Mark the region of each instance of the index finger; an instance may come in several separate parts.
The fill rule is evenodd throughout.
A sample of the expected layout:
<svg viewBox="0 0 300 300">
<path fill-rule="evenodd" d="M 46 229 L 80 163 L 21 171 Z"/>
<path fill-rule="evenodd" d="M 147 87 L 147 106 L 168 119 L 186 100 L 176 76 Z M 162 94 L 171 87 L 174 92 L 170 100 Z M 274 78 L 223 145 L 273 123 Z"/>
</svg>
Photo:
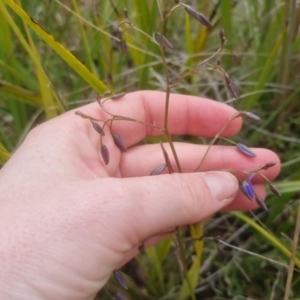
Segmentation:
<svg viewBox="0 0 300 300">
<path fill-rule="evenodd" d="M 229 118 L 236 113 L 235 109 L 225 104 L 199 97 L 176 94 L 170 94 L 170 98 L 167 119 L 168 129 L 170 134 L 175 135 L 187 134 L 196 136 L 211 137 L 215 136 L 222 128 Z M 165 111 L 166 107 L 166 93 L 157 91 L 139 91 L 127 94 L 121 99 L 114 101 L 108 101 L 104 104 L 107 111 L 114 115 L 122 116 L 133 119 L 163 128 L 166 115 Z M 131 121 L 117 120 L 113 122 L 112 131 L 123 138 L 127 146 L 135 144 L 147 136 L 160 136 L 164 134 L 162 130 Z M 232 121 L 221 136 L 230 136 L 235 134 L 241 129 L 241 118 L 237 118 Z M 103 118 L 103 111 L 99 110 L 95 111 L 95 105 L 90 104 L 87 108 L 92 116 Z"/>
</svg>

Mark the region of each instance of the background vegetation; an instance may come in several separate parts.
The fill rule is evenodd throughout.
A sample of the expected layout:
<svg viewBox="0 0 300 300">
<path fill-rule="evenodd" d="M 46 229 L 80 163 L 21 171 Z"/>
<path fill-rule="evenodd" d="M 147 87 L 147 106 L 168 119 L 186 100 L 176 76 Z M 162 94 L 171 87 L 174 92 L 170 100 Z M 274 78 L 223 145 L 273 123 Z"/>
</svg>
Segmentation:
<svg viewBox="0 0 300 300">
<path fill-rule="evenodd" d="M 219 29 L 224 28 L 228 42 L 227 46 L 240 60 L 239 65 L 232 60 L 230 52 L 223 52 L 222 65 L 233 79 L 241 94 L 239 99 L 232 99 L 219 75 L 205 70 L 199 74 L 193 74 L 184 80 L 173 92 L 203 96 L 229 103 L 239 109 L 251 111 L 263 118 L 260 124 L 246 123 L 238 140 L 250 146 L 267 147 L 278 153 L 283 163 L 282 172 L 276 183 L 282 193 L 281 199 L 270 196 L 268 200 L 269 212 L 257 211 L 250 213 L 229 213 L 217 215 L 205 225 L 201 268 L 195 271 L 197 299 L 283 299 L 286 289 L 286 280 L 297 214 L 300 185 L 300 141 L 299 136 L 300 114 L 299 103 L 300 93 L 299 76 L 300 60 L 299 52 L 300 40 L 298 32 L 300 21 L 300 1 L 288 0 L 235 0 L 182 0 L 208 17 L 213 25 L 213 29 L 207 29 L 189 16 L 183 9 L 176 10 L 166 24 L 165 33 L 175 48 L 167 51 L 168 65 L 172 77 L 196 64 L 216 51 L 220 44 Z M 2 165 L 32 127 L 69 109 L 93 101 L 96 94 L 102 93 L 108 88 L 117 93 L 144 89 L 165 90 L 165 83 L 159 48 L 154 43 L 137 32 L 126 33 L 125 37 L 129 50 L 126 56 L 120 51 L 117 34 L 118 22 L 122 20 L 123 8 L 127 8 L 129 17 L 136 26 L 151 35 L 159 29 L 160 13 L 172 4 L 174 0 L 87 0 L 83 1 L 75 0 L 0 0 L 0 157 Z M 124 268 L 130 291 L 121 291 L 130 299 L 187 299 L 177 257 L 177 248 L 170 238 L 156 247 L 148 249 L 134 261 Z M 300 299 L 300 272 L 295 271 L 290 291 L 290 299 Z M 112 294 L 121 288 L 112 280 L 106 291 Z M 193 248 L 188 243 L 186 249 L 187 257 L 193 259 Z M 111 299 L 106 293 L 100 293 L 98 299 Z M 296 263 L 298 270 L 300 255 L 299 250 Z"/>
</svg>

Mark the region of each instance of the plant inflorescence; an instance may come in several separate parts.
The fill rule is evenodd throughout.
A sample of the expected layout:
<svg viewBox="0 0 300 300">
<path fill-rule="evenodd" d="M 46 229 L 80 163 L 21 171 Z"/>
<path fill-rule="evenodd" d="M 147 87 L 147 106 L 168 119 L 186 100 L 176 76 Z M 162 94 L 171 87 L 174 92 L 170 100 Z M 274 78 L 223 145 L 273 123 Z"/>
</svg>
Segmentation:
<svg viewBox="0 0 300 300">
<path fill-rule="evenodd" d="M 129 50 L 123 34 L 134 30 L 145 36 L 159 47 L 161 55 L 161 62 L 163 66 L 166 85 L 165 90 L 165 100 L 164 123 L 162 127 L 131 118 L 121 114 L 113 114 L 107 109 L 106 104 L 109 101 L 117 101 L 125 96 L 125 93 L 114 94 L 112 91 L 108 91 L 103 94 L 95 97 L 100 109 L 104 111 L 107 117 L 104 119 L 98 119 L 79 111 L 75 112 L 78 116 L 91 122 L 91 126 L 99 134 L 100 144 L 99 149 L 104 163 L 108 165 L 110 162 L 109 150 L 105 143 L 105 129 L 108 127 L 112 134 L 115 145 L 123 152 L 128 151 L 122 137 L 113 132 L 113 123 L 120 121 L 136 122 L 160 130 L 170 146 L 171 153 L 167 152 L 163 143 L 161 145 L 164 161 L 153 170 L 149 175 L 154 176 L 166 173 L 174 173 L 174 168 L 170 161 L 170 154 L 174 158 L 178 172 L 182 172 L 181 164 L 176 151 L 176 148 L 168 128 L 169 106 L 172 89 L 179 84 L 185 78 L 203 71 L 212 71 L 222 76 L 225 85 L 231 95 L 235 98 L 239 98 L 239 92 L 237 87 L 232 79 L 222 66 L 220 56 L 223 51 L 229 52 L 235 62 L 239 62 L 237 57 L 233 54 L 231 50 L 226 49 L 227 39 L 223 29 L 219 29 L 220 46 L 213 54 L 186 70 L 175 78 L 171 78 L 168 67 L 167 56 L 167 52 L 175 48 L 165 34 L 165 29 L 167 25 L 167 21 L 172 15 L 175 10 L 180 9 L 184 10 L 190 17 L 195 19 L 209 30 L 213 27 L 209 20 L 206 17 L 191 6 L 176 0 L 165 13 L 161 12 L 161 22 L 157 31 L 150 34 L 136 27 L 129 17 L 127 10 L 124 10 L 123 18 L 119 23 L 118 31 L 119 45 L 121 51 L 125 56 Z M 254 176 L 261 176 L 268 182 L 270 190 L 275 196 L 280 196 L 279 190 L 263 175 L 261 171 L 273 167 L 275 163 L 269 162 L 262 166 L 257 166 L 250 170 L 237 170 L 231 169 L 225 170 L 237 176 L 240 172 L 244 174 L 246 178 L 240 181 L 240 189 L 250 201 L 256 201 L 259 206 L 266 211 L 268 210 L 266 205 L 262 198 L 256 195 L 252 183 Z M 255 152 L 242 143 L 237 143 L 224 138 L 222 134 L 233 120 L 240 117 L 256 121 L 260 120 L 259 116 L 249 111 L 238 111 L 226 121 L 221 129 L 210 142 L 207 146 L 207 149 L 194 172 L 201 172 L 201 168 L 208 154 L 212 147 L 218 140 L 222 139 L 235 145 L 237 151 L 251 158 L 256 156 Z M 177 243 L 180 254 L 180 258 L 184 275 L 184 280 L 189 290 L 189 295 L 191 299 L 196 299 L 193 290 L 195 285 L 189 275 L 189 266 L 193 264 L 188 263 L 184 250 L 184 244 L 186 241 L 179 235 L 179 229 L 176 229 L 176 233 Z M 191 225 L 190 228 L 191 235 L 190 240 L 196 242 L 202 239 L 201 232 L 197 229 L 197 225 Z M 125 291 L 128 287 L 120 270 L 115 270 L 114 277 L 120 284 Z M 118 291 L 113 299 L 126 299 L 122 291 Z M 140 251 L 144 251 L 144 243 L 139 246 Z M 195 259 L 199 259 L 199 249 L 196 249 L 197 254 Z"/>
</svg>

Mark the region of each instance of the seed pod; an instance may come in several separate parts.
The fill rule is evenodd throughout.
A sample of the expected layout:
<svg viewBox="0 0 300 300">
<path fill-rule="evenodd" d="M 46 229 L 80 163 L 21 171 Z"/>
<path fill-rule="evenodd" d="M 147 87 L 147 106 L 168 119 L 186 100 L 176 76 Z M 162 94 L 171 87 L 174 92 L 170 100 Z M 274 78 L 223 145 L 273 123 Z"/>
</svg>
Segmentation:
<svg viewBox="0 0 300 300">
<path fill-rule="evenodd" d="M 109 161 L 109 152 L 107 147 L 103 144 L 102 146 L 101 144 L 101 150 L 100 148 L 101 155 L 106 165 L 108 165 Z"/>
<path fill-rule="evenodd" d="M 116 94 L 111 97 L 111 100 L 117 100 L 122 98 L 127 94 L 125 93 L 118 93 L 120 94 Z"/>
<path fill-rule="evenodd" d="M 157 43 L 161 46 L 166 49 L 172 49 L 173 47 L 172 45 L 165 36 L 160 34 L 161 33 L 155 32 L 154 34 L 154 38 Z"/>
<path fill-rule="evenodd" d="M 269 186 L 271 192 L 276 196 L 281 197 L 281 194 L 279 190 L 275 185 L 270 183 Z"/>
<path fill-rule="evenodd" d="M 128 50 L 127 43 L 123 40 L 122 39 L 119 43 L 120 48 L 123 54 L 126 55 L 128 54 Z"/>
<path fill-rule="evenodd" d="M 125 152 L 127 152 L 127 149 L 125 143 L 121 137 L 116 134 L 112 134 L 115 145 L 122 151 Z"/>
<path fill-rule="evenodd" d="M 167 165 L 166 163 L 165 163 L 161 165 L 156 168 L 152 171 L 150 175 L 152 176 L 154 175 L 158 175 L 160 174 L 166 169 Z"/>
<path fill-rule="evenodd" d="M 267 205 L 266 205 L 264 200 L 263 202 L 263 199 L 257 196 L 256 195 L 255 199 L 257 203 L 260 207 L 266 211 L 268 211 Z"/>
<path fill-rule="evenodd" d="M 223 28 L 221 28 L 219 32 L 220 39 L 221 41 L 221 45 L 222 47 L 226 44 L 227 40 L 225 36 L 225 33 Z"/>
<path fill-rule="evenodd" d="M 238 149 L 240 151 L 248 156 L 252 157 L 256 157 L 256 154 L 246 146 L 244 144 L 238 143 L 237 142 L 236 146 Z"/>
<path fill-rule="evenodd" d="M 253 186 L 251 182 L 251 181 L 246 179 L 246 180 L 243 181 L 240 185 L 240 189 L 246 197 L 252 201 L 255 197 L 255 194 Z"/>
<path fill-rule="evenodd" d="M 115 270 L 114 269 L 113 274 L 116 280 L 123 288 L 127 290 L 128 288 L 128 286 L 122 274 L 119 270 Z"/>
<path fill-rule="evenodd" d="M 105 135 L 104 131 L 101 126 L 97 123 L 92 121 L 92 124 L 95 131 L 99 133 L 99 134 L 103 136 Z"/>
<path fill-rule="evenodd" d="M 187 12 L 189 14 L 194 18 L 200 22 L 201 24 L 210 29 L 212 28 L 212 25 L 204 15 L 198 12 L 192 7 L 188 5 L 185 5 L 185 9 Z"/>
<path fill-rule="evenodd" d="M 224 73 L 224 75 L 225 83 L 227 87 L 230 92 L 235 98 L 239 98 L 239 93 L 235 85 L 228 74 L 226 73 Z"/>
<path fill-rule="evenodd" d="M 244 111 L 243 114 L 244 117 L 250 119 L 257 121 L 261 120 L 260 119 L 260 117 L 255 114 L 251 112 Z"/>
</svg>

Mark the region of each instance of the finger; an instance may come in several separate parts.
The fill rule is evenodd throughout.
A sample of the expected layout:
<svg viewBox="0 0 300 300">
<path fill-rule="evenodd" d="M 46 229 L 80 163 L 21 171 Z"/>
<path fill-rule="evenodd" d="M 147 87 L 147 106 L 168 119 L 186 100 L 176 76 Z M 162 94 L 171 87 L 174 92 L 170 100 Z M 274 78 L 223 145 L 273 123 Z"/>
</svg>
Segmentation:
<svg viewBox="0 0 300 300">
<path fill-rule="evenodd" d="M 148 237 L 146 240 L 142 241 L 140 245 L 134 247 L 129 251 L 125 254 L 125 256 L 120 264 L 120 267 L 137 255 L 140 251 L 139 252 L 139 248 L 142 244 L 144 248 L 146 248 L 155 245 L 175 232 L 175 227 L 173 227 Z M 239 191 L 234 200 L 222 209 L 224 211 L 230 211 L 234 210 L 245 211 L 256 209 L 259 207 L 255 201 L 251 201 L 247 198 Z M 265 191 L 262 185 L 254 185 L 254 189 L 256 194 L 263 198 L 265 197 Z M 239 201 L 236 200 L 239 199 Z"/>
<path fill-rule="evenodd" d="M 228 205 L 235 197 L 238 190 L 238 183 L 235 177 L 229 173 L 216 171 L 218 172 L 179 174 L 166 175 L 129 179 L 123 179 L 119 183 L 119 187 L 124 186 L 122 193 L 125 199 L 130 199 L 130 201 L 123 201 L 114 205 L 118 206 L 117 212 L 122 212 L 122 219 L 126 218 L 126 222 L 129 232 L 123 232 L 124 236 L 137 237 L 137 240 L 132 240 L 132 245 L 136 245 L 141 241 L 155 234 L 163 232 L 167 229 L 194 223 L 204 219 Z M 123 225 L 119 230 L 125 230 Z"/>
<path fill-rule="evenodd" d="M 201 171 L 227 169 L 238 171 L 250 171 L 262 166 L 271 161 L 276 163 L 275 166 L 267 170 L 263 170 L 260 172 L 271 180 L 275 178 L 279 174 L 280 168 L 280 161 L 277 155 L 273 152 L 267 149 L 253 148 L 252 150 L 256 153 L 257 157 L 249 157 L 240 152 L 236 147 L 226 146 L 213 146 L 210 150 L 202 164 Z M 122 157 L 120 167 L 122 177 L 134 177 L 150 175 L 153 170 L 165 162 L 163 154 L 160 145 L 156 144 L 148 145 L 133 147 Z M 174 143 L 174 144 L 183 172 L 193 172 L 197 168 L 207 149 L 207 146 L 183 143 Z M 168 153 L 173 169 L 177 172 L 177 168 L 172 153 L 168 144 L 164 144 L 164 147 Z M 257 175 L 253 178 L 253 182 L 263 182 L 264 180 L 262 176 Z M 247 175 L 240 172 L 234 173 L 242 179 Z"/>
<path fill-rule="evenodd" d="M 171 134 L 186 134 L 198 136 L 212 137 L 218 133 L 227 121 L 237 110 L 227 105 L 215 101 L 197 97 L 175 94 L 171 94 L 168 117 L 168 127 Z M 119 115 L 138 120 L 163 128 L 165 117 L 165 100 L 166 94 L 162 92 L 152 91 L 140 91 L 135 93 L 126 94 L 123 98 L 116 101 L 109 101 L 105 103 L 105 108 L 111 113 L 115 115 Z M 163 134 L 162 130 L 156 129 L 150 126 L 146 126 L 132 121 L 113 121 L 113 132 L 121 136 L 125 141 L 128 147 L 138 142 L 147 136 L 157 136 Z M 93 103 L 80 109 L 83 113 L 88 114 L 97 118 L 108 118 L 108 115 L 104 115 L 97 103 Z M 237 133 L 241 126 L 241 118 L 236 118 L 228 127 L 224 132 L 222 136 L 229 136 Z"/>
</svg>

